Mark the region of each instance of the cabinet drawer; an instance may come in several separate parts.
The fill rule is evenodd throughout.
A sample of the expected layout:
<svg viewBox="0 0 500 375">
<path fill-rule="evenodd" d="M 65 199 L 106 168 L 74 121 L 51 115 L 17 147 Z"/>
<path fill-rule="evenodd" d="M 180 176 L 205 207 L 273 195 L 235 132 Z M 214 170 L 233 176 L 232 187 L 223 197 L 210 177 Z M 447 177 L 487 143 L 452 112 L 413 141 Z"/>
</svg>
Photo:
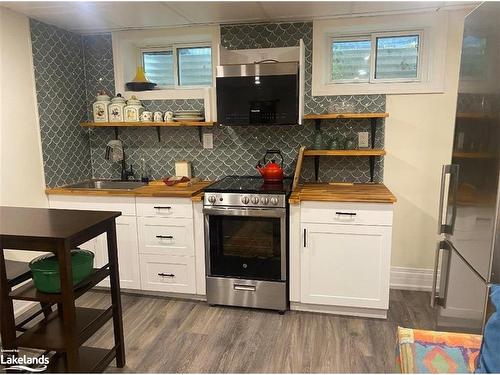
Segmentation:
<svg viewBox="0 0 500 375">
<path fill-rule="evenodd" d="M 141 282 L 141 286 L 143 290 L 171 292 L 184 293 L 190 293 L 194 294 L 196 290 L 195 275 L 195 262 L 194 257 L 170 256 L 160 255 L 140 254 Z"/>
<path fill-rule="evenodd" d="M 49 208 L 86 210 L 107 211 L 116 211 L 121 212 L 123 216 L 135 216 L 136 212 L 135 197 L 104 196 L 89 196 L 67 195 L 49 195 Z"/>
<path fill-rule="evenodd" d="M 147 254 L 176 255 L 194 255 L 193 223 L 191 219 L 174 219 L 138 217 L 139 231 L 139 252 Z"/>
<path fill-rule="evenodd" d="M 169 217 L 192 218 L 192 203 L 190 199 L 182 198 L 136 198 L 137 208 L 137 215 L 144 217 Z"/>
<path fill-rule="evenodd" d="M 301 205 L 301 222 L 306 223 L 323 223 L 342 224 L 379 225 L 391 226 L 393 215 L 393 205 L 381 203 L 355 203 L 333 202 L 303 202 Z"/>
</svg>

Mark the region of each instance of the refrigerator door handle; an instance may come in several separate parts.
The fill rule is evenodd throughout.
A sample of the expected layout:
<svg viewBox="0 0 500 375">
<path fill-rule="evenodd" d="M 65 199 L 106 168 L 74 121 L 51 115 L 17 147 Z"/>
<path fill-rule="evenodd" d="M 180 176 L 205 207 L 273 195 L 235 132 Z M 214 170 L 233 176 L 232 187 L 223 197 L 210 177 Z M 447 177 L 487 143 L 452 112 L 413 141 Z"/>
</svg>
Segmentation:
<svg viewBox="0 0 500 375">
<path fill-rule="evenodd" d="M 445 307 L 446 303 L 446 298 L 448 286 L 448 279 L 450 260 L 449 252 L 451 251 L 450 245 L 445 241 L 439 241 L 436 248 L 433 275 L 433 282 L 432 286 L 430 306 L 433 308 L 437 305 Z M 440 282 L 441 285 L 444 286 L 443 290 L 437 291 L 437 281 L 439 270 L 439 263 L 441 251 L 447 251 L 448 253 L 443 253 L 443 263 L 446 261 L 446 265 L 442 265 L 441 269 Z"/>
<path fill-rule="evenodd" d="M 446 181 L 446 175 L 450 174 L 450 194 L 447 196 L 451 197 L 453 206 L 455 207 L 456 202 L 455 203 L 458 184 L 458 172 L 459 166 L 455 164 L 442 165 L 441 179 L 440 190 L 439 207 L 438 218 L 438 234 L 453 234 L 453 230 L 455 213 L 455 208 L 453 210 L 451 223 L 447 222 L 448 213 L 448 209 L 445 210 L 444 205 L 444 200 Z M 445 217 L 444 224 L 443 222 L 443 213 Z M 447 204 L 448 207 L 448 201 Z"/>
</svg>

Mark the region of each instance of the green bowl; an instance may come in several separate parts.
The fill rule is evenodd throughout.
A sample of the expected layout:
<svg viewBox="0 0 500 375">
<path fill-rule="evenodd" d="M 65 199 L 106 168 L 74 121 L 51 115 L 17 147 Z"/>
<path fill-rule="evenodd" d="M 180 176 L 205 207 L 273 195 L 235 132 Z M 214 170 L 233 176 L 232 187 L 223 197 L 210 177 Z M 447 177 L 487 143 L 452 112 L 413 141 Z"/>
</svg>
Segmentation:
<svg viewBox="0 0 500 375">
<path fill-rule="evenodd" d="M 29 262 L 29 266 L 32 272 L 32 276 L 36 289 L 45 293 L 60 293 L 61 289 L 60 282 L 60 276 L 58 258 L 54 255 L 43 255 Z M 71 251 L 71 258 L 73 285 L 76 285 L 89 276 L 93 272 L 94 254 L 90 251 L 77 249 Z"/>
</svg>

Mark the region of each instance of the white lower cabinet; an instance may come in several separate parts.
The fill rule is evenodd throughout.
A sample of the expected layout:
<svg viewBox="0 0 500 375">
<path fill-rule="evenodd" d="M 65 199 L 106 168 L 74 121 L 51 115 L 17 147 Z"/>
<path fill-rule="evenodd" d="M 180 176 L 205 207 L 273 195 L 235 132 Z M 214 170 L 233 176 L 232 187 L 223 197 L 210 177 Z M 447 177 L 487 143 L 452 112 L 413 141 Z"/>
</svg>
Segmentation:
<svg viewBox="0 0 500 375">
<path fill-rule="evenodd" d="M 123 214 L 116 219 L 116 229 L 120 283 L 120 287 L 126 289 L 140 289 L 141 285 L 138 250 L 136 212 L 135 197 L 121 197 L 117 196 L 105 197 L 97 196 L 49 195 L 49 204 L 51 208 L 89 210 L 119 211 Z M 80 248 L 90 250 L 95 254 L 94 267 L 101 267 L 108 262 L 106 233 L 101 235 L 79 246 Z M 98 286 L 109 286 L 109 279 L 105 279 Z"/>
<path fill-rule="evenodd" d="M 167 255 L 190 256 L 194 255 L 193 226 L 193 219 L 170 219 L 150 217 L 138 217 L 139 233 L 139 252 L 152 254 Z"/>
<path fill-rule="evenodd" d="M 137 249 L 138 244 L 137 237 L 137 225 L 135 217 L 120 216 L 116 220 L 117 247 L 119 251 L 118 261 L 119 265 L 119 269 L 120 287 L 126 289 L 141 289 L 141 282 L 139 264 L 139 257 Z M 95 263 L 97 267 L 101 267 L 108 262 L 108 255 L 106 234 L 103 234 L 96 238 L 97 246 Z M 99 286 L 110 286 L 108 277 L 100 283 Z"/>
<path fill-rule="evenodd" d="M 205 278 L 203 236 L 198 236 L 195 243 L 194 226 L 193 222 L 195 216 L 198 231 L 203 231 L 202 204 L 193 204 L 190 198 L 137 197 L 102 197 L 66 195 L 49 195 L 50 208 L 93 210 L 110 210 L 123 212 L 116 220 L 116 228 L 120 284 L 122 289 L 130 289 L 188 294 L 205 294 Z M 106 233 L 101 235 L 81 245 L 80 248 L 92 251 L 95 255 L 95 267 L 101 267 L 108 263 L 107 244 Z M 109 287 L 109 279 L 105 279 L 98 286 Z"/>
<path fill-rule="evenodd" d="M 169 292 L 193 294 L 196 293 L 195 262 L 194 257 L 160 255 L 150 254 L 140 254 L 141 276 L 142 290 Z"/>
<path fill-rule="evenodd" d="M 389 287 L 393 205 L 389 204 L 333 202 L 301 202 L 299 206 L 291 206 L 290 225 L 290 295 L 292 309 L 384 318 L 389 306 Z"/>
<path fill-rule="evenodd" d="M 138 227 L 141 279 L 141 290 L 191 294 L 196 294 L 195 249 L 193 227 L 193 211 L 191 199 L 173 198 L 137 198 Z"/>
<path fill-rule="evenodd" d="M 391 227 L 354 225 L 314 224 L 303 224 L 302 230 L 305 237 L 301 255 L 301 302 L 314 304 L 386 309 L 388 308 L 388 292 L 390 253 L 387 249 L 390 244 Z"/>
</svg>

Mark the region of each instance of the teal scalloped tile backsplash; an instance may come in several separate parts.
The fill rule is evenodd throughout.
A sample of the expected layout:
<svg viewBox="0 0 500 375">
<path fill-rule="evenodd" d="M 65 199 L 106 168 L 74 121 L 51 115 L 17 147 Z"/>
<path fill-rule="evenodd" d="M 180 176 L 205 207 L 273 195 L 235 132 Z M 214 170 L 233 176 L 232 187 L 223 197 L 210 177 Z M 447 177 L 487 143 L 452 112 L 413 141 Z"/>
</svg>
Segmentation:
<svg viewBox="0 0 500 375">
<path fill-rule="evenodd" d="M 96 178 L 119 178 L 121 165 L 104 159 L 106 143 L 115 136 L 113 129 L 97 128 L 84 130 L 77 124 L 83 118 L 91 118 L 91 105 L 97 92 L 102 89 L 114 94 L 114 79 L 111 34 L 81 36 L 32 20 L 31 25 L 44 158 L 46 179 L 49 186 L 56 186 L 92 176 Z M 280 148 L 285 158 L 285 173 L 292 175 L 297 151 L 301 145 L 312 146 L 316 135 L 314 126 L 305 125 L 279 126 L 215 127 L 211 130 L 214 135 L 214 149 L 202 149 L 197 129 L 171 128 L 161 130 L 161 142 L 157 138 L 156 129 L 121 128 L 119 137 L 123 140 L 128 163 L 132 163 L 137 169 L 142 157 L 150 165 L 154 179 L 174 174 L 174 161 L 183 159 L 192 161 L 194 175 L 204 178 L 217 179 L 229 174 L 256 174 L 255 165 L 267 148 Z M 228 49 L 297 46 L 302 37 L 306 50 L 305 83 L 305 113 L 324 112 L 332 102 L 346 99 L 355 104 L 356 111 L 385 112 L 385 95 L 333 96 L 312 97 L 311 92 L 312 48 L 312 22 L 307 22 L 245 25 L 221 25 L 221 42 Z M 320 180 L 364 182 L 369 181 L 369 164 L 367 158 L 331 158 L 321 158 Z M 323 126 L 324 139 L 344 137 L 355 138 L 357 131 L 369 131 L 369 120 L 339 120 L 339 125 Z M 143 101 L 143 105 L 149 110 L 203 109 L 203 104 L 201 100 L 159 100 Z M 305 160 L 302 178 L 309 181 L 313 178 L 312 160 Z M 375 181 L 383 181 L 383 158 L 378 159 L 375 166 Z M 384 125 L 380 124 L 374 144 L 378 147 L 384 146 Z M 46 52 L 49 45 L 51 53 Z"/>
</svg>

